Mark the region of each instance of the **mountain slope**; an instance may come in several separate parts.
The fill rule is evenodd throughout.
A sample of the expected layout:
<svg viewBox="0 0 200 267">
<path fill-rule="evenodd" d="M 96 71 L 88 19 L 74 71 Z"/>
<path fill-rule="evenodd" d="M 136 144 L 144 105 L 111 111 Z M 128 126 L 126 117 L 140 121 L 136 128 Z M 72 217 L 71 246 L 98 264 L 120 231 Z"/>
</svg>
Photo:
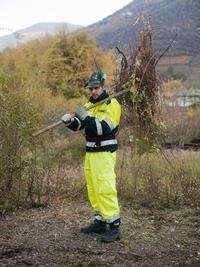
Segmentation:
<svg viewBox="0 0 200 267">
<path fill-rule="evenodd" d="M 198 54 L 200 50 L 200 32 L 197 30 L 200 26 L 200 0 L 135 0 L 116 12 L 112 15 L 88 27 L 87 30 L 90 34 L 96 38 L 99 45 L 104 48 L 110 48 L 114 47 L 120 43 L 126 43 L 135 40 L 140 27 L 138 22 L 134 27 L 134 23 L 140 15 L 146 15 L 150 16 L 155 30 L 155 45 L 162 50 L 168 44 L 177 31 L 177 36 L 175 48 L 173 50 L 173 54 Z"/>
<path fill-rule="evenodd" d="M 48 34 L 54 34 L 60 30 L 64 29 L 67 32 L 71 32 L 80 28 L 81 28 L 81 26 L 68 23 L 59 23 L 50 22 L 46 23 L 38 23 L 34 25 L 18 31 L 12 34 L 6 35 L 7 36 L 0 37 L 0 51 L 7 47 L 12 47 L 16 46 L 18 42 L 22 43 L 32 39 L 40 38 L 41 37 Z"/>
</svg>

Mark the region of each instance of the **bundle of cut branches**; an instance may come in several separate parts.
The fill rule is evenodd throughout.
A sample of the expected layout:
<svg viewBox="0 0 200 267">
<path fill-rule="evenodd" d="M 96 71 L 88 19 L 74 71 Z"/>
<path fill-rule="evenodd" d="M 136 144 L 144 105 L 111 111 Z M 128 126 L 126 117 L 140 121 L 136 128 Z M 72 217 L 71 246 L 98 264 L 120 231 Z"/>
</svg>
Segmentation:
<svg viewBox="0 0 200 267">
<path fill-rule="evenodd" d="M 126 122 L 128 135 L 132 137 L 132 142 L 136 148 L 138 153 L 140 154 L 153 151 L 159 147 L 160 129 L 160 123 L 158 119 L 159 95 L 159 82 L 157 76 L 156 69 L 157 59 L 152 40 L 152 28 L 150 22 L 148 20 L 143 31 L 140 32 L 139 41 L 138 45 L 130 51 L 128 51 L 128 55 L 117 47 L 116 47 L 118 59 L 120 58 L 119 63 L 120 63 L 115 75 L 113 87 L 116 92 L 126 88 L 130 88 L 130 92 L 120 98 L 123 108 L 123 117 Z"/>
</svg>

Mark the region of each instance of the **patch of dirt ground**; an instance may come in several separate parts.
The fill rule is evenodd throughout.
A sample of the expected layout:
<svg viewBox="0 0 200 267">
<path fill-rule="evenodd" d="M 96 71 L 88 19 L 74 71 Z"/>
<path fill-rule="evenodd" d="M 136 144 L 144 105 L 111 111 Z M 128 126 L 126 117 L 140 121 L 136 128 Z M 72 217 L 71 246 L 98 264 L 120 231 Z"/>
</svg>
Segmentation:
<svg viewBox="0 0 200 267">
<path fill-rule="evenodd" d="M 185 207 L 178 210 L 165 210 L 141 209 L 137 210 L 129 207 L 122 207 L 123 223 L 121 227 L 122 238 L 120 241 L 108 244 L 102 243 L 100 235 L 86 235 L 80 232 L 80 228 L 90 223 L 92 217 L 92 213 L 88 204 L 84 202 L 74 201 L 70 201 L 67 203 L 56 204 L 46 208 L 23 210 L 19 210 L 9 215 L 0 218 L 0 267 L 8 266 L 11 267 L 21 266 L 71 266 L 90 267 L 94 266 L 135 267 L 152 266 L 152 267 L 175 266 L 183 266 L 200 267 L 200 213 L 198 209 L 193 209 Z"/>
</svg>

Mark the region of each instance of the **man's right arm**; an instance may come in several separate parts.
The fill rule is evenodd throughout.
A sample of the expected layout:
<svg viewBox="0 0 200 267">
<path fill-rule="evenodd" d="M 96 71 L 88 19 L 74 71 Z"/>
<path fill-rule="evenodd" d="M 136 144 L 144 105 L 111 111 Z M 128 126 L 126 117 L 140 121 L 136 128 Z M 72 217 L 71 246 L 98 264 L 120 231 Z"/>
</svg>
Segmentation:
<svg viewBox="0 0 200 267">
<path fill-rule="evenodd" d="M 61 120 L 65 123 L 67 127 L 73 131 L 78 131 L 84 128 L 83 122 L 77 117 L 76 116 L 74 117 L 71 116 L 71 114 L 64 114 L 66 115 L 62 116 Z"/>
</svg>

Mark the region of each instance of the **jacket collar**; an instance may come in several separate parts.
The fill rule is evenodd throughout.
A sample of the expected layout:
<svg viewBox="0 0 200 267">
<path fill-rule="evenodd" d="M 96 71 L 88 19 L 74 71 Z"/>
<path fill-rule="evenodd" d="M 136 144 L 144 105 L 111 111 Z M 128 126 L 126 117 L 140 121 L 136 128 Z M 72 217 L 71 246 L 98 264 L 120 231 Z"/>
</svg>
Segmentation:
<svg viewBox="0 0 200 267">
<path fill-rule="evenodd" d="M 107 92 L 104 90 L 100 96 L 96 99 L 95 100 L 92 96 L 89 98 L 89 102 L 93 103 L 93 104 L 97 103 L 102 100 L 108 97 L 109 96 Z"/>
</svg>

